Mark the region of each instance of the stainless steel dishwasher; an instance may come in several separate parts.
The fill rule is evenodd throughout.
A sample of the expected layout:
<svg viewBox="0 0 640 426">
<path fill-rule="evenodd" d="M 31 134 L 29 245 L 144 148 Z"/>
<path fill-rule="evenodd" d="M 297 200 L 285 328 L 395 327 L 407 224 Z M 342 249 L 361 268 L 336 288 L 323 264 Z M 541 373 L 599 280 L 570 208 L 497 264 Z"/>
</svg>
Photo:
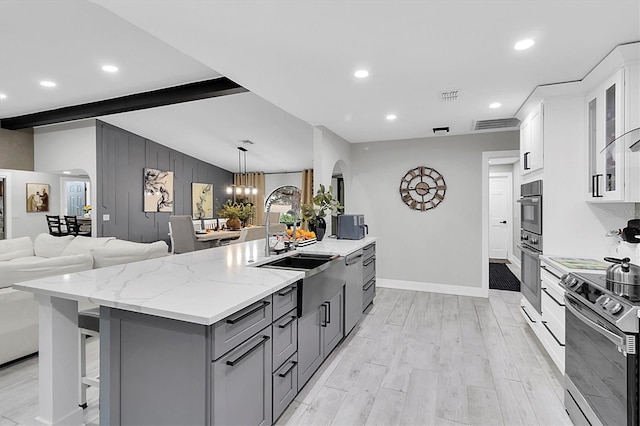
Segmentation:
<svg viewBox="0 0 640 426">
<path fill-rule="evenodd" d="M 363 285 L 363 250 L 362 249 L 350 254 L 345 258 L 346 270 L 345 303 L 345 337 L 359 321 L 362 315 Z"/>
</svg>

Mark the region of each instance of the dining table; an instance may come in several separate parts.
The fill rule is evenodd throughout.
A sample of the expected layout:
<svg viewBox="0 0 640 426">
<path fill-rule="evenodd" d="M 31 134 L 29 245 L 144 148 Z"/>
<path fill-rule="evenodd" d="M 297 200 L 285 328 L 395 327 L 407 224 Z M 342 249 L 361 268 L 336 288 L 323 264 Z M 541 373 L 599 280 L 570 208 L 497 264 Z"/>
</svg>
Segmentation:
<svg viewBox="0 0 640 426">
<path fill-rule="evenodd" d="M 223 240 L 231 240 L 239 238 L 240 234 L 240 231 L 227 230 L 217 231 L 212 230 L 208 232 L 204 231 L 197 231 L 196 234 L 197 241 L 208 242 L 219 242 Z"/>
</svg>

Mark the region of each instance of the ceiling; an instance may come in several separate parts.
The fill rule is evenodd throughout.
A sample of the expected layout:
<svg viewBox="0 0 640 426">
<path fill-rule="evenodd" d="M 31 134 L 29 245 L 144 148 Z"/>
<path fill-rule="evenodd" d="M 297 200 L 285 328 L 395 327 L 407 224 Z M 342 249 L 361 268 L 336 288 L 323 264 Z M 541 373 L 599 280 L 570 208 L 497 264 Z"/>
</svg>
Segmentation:
<svg viewBox="0 0 640 426">
<path fill-rule="evenodd" d="M 8 96 L 0 101 L 0 118 L 207 79 L 225 75 L 253 92 L 105 117 L 106 121 L 230 170 L 237 170 L 237 153 L 234 148 L 244 138 L 256 142 L 249 147 L 248 169 L 270 172 L 299 170 L 311 166 L 312 126 L 323 125 L 352 143 L 433 136 L 432 127 L 448 126 L 451 134 L 473 133 L 474 121 L 512 117 L 537 85 L 581 79 L 618 44 L 640 41 L 640 0 L 563 0 L 478 1 L 464 0 L 385 1 L 193 1 L 111 0 L 77 1 L 27 1 L 1 0 L 0 5 L 0 92 Z M 522 38 L 533 38 L 537 43 L 529 50 L 515 51 L 512 46 Z M 98 68 L 108 61 L 121 67 L 117 74 L 107 75 Z M 458 90 L 458 100 L 441 102 L 440 91 Z M 39 79 L 54 79 L 59 85 L 51 90 L 38 86 Z M 360 80 L 353 76 L 355 69 L 367 68 L 371 76 Z M 491 102 L 501 102 L 502 108 L 488 109 Z M 394 122 L 384 119 L 390 112 L 398 116 Z"/>
</svg>

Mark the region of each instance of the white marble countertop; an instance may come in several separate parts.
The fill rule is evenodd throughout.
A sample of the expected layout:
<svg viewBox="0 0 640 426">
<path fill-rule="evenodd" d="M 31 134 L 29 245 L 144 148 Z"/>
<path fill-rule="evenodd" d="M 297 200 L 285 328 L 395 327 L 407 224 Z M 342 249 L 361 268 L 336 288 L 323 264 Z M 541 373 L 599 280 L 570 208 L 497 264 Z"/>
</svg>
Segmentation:
<svg viewBox="0 0 640 426">
<path fill-rule="evenodd" d="M 274 259 L 292 254 L 291 252 L 267 258 L 264 254 L 264 239 L 138 262 L 45 278 L 14 284 L 15 289 L 73 300 L 90 302 L 95 304 L 195 323 L 210 325 L 302 278 L 304 272 L 253 267 Z M 346 255 L 376 241 L 371 236 L 361 240 L 337 240 L 328 238 L 321 242 L 298 249 L 299 252 Z"/>
</svg>

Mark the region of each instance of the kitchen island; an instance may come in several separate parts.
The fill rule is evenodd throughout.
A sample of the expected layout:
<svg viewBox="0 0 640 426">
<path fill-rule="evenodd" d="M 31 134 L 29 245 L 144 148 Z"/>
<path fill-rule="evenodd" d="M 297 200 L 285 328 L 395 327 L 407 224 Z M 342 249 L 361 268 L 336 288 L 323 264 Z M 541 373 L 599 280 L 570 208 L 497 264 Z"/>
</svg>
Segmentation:
<svg viewBox="0 0 640 426">
<path fill-rule="evenodd" d="M 121 404 L 120 391 L 111 374 L 113 347 L 108 347 L 113 330 L 110 318 L 120 315 L 117 319 L 132 318 L 141 325 L 117 342 L 126 342 L 126 338 L 147 339 L 151 342 L 165 331 L 179 329 L 180 335 L 188 341 L 190 334 L 195 345 L 203 349 L 201 353 L 192 354 L 187 344 L 182 358 L 192 358 L 192 363 L 205 363 L 215 348 L 206 348 L 207 336 L 211 340 L 213 327 L 222 320 L 262 302 L 275 293 L 297 282 L 305 276 L 299 271 L 267 269 L 253 267 L 278 257 L 264 257 L 264 240 L 249 242 L 145 261 L 36 280 L 14 285 L 16 289 L 34 292 L 39 303 L 40 326 L 39 349 L 39 388 L 40 410 L 37 420 L 44 424 L 82 424 L 82 411 L 78 406 L 78 351 L 77 301 L 88 301 L 101 306 L 101 390 L 100 394 L 101 424 L 119 424 L 113 417 L 112 404 Z M 374 237 L 355 241 L 329 239 L 299 250 L 309 253 L 346 255 L 374 242 Z M 136 389 L 149 397 L 175 395 L 170 390 L 174 383 L 169 382 L 160 388 Z M 205 399 L 213 397 L 213 390 L 206 388 L 198 401 L 172 401 L 176 409 L 192 403 L 195 407 L 208 406 Z M 147 363 L 154 363 L 154 358 L 162 359 L 165 351 L 157 351 L 147 358 Z M 211 412 L 197 414 L 208 423 L 214 423 Z M 176 368 L 176 382 L 187 383 Z M 130 366 L 118 365 L 124 373 Z M 192 386 L 198 387 L 197 376 Z M 158 384 L 152 380 L 143 383 Z M 135 368 L 130 374 L 137 375 Z"/>
</svg>

